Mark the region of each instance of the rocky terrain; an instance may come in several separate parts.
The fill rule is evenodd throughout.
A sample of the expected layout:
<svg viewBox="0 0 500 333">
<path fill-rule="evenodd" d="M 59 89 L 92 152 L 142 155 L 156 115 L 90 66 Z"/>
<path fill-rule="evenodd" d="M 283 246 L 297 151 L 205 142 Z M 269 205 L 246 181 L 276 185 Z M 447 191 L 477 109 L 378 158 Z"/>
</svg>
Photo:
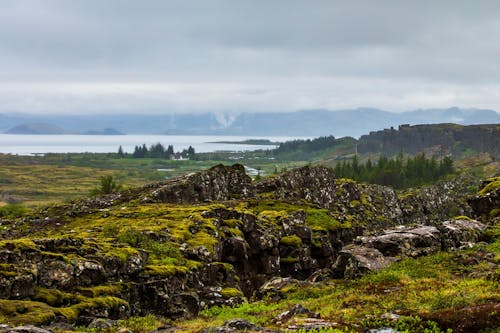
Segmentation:
<svg viewBox="0 0 500 333">
<path fill-rule="evenodd" d="M 479 241 L 495 241 L 496 234 L 489 231 L 498 224 L 500 190 L 495 179 L 482 184 L 483 190 L 474 196 L 469 189 L 479 183 L 473 178 L 464 176 L 428 187 L 397 193 L 389 187 L 356 183 L 347 179 L 336 179 L 331 169 L 323 167 L 302 167 L 255 183 L 246 174 L 242 165 L 213 167 L 209 170 L 119 193 L 50 207 L 19 220 L 1 220 L 0 263 L 0 320 L 13 326 L 24 324 L 45 325 L 49 328 L 84 326 L 96 327 L 96 320 L 113 320 L 153 314 L 172 319 L 194 318 L 204 309 L 216 306 L 234 307 L 251 299 L 281 299 L 285 288 L 295 288 L 302 283 L 319 283 L 333 279 L 355 279 L 370 273 L 380 271 L 401 260 L 469 248 Z M 311 319 L 313 328 L 332 327 L 330 322 L 321 322 L 312 311 L 296 309 L 271 324 L 277 332 L 283 323 L 298 314 Z M 211 331 L 265 330 L 252 324 L 230 323 Z M 498 282 L 498 254 L 485 254 L 488 269 Z M 484 305 L 498 305 L 500 295 L 496 293 Z"/>
</svg>

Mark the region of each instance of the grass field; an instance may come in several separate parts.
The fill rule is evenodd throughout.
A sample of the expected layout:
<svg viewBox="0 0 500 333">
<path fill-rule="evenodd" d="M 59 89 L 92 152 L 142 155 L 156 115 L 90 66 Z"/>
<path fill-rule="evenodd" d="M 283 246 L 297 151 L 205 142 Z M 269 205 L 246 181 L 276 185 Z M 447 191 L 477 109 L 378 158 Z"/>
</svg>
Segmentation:
<svg viewBox="0 0 500 333">
<path fill-rule="evenodd" d="M 202 160 L 173 160 L 146 158 L 137 159 L 131 158 L 120 158 L 115 154 L 48 154 L 44 156 L 21 156 L 0 154 L 0 206 L 9 203 L 21 203 L 30 207 L 69 200 L 90 195 L 90 191 L 98 185 L 100 177 L 111 174 L 123 188 L 140 186 L 148 183 L 167 179 L 191 172 L 205 170 L 217 164 L 228 164 L 241 163 L 252 168 L 261 170 L 262 174 L 268 174 L 288 168 L 305 164 L 307 162 L 278 162 L 268 159 L 263 159 L 253 156 L 238 159 Z"/>
</svg>

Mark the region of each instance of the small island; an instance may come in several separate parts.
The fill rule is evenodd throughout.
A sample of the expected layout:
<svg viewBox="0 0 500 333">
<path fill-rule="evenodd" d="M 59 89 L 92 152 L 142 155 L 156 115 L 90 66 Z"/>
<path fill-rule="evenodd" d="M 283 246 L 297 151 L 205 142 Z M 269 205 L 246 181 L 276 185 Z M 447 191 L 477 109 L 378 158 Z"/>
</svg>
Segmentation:
<svg viewBox="0 0 500 333">
<path fill-rule="evenodd" d="M 40 135 L 44 134 L 46 135 L 63 134 L 70 134 L 67 130 L 61 128 L 55 125 L 46 123 L 24 123 L 17 126 L 11 128 L 4 133 L 9 134 Z"/>
<path fill-rule="evenodd" d="M 80 133 L 83 135 L 125 135 L 125 134 L 113 128 L 106 128 L 102 130 L 90 130 Z"/>
</svg>

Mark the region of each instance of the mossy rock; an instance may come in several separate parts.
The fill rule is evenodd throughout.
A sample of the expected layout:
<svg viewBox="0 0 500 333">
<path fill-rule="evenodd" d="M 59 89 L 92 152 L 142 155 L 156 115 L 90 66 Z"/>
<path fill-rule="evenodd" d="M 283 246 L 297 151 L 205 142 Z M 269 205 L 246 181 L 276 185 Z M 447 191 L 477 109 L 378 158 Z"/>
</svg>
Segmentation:
<svg viewBox="0 0 500 333">
<path fill-rule="evenodd" d="M 42 325 L 48 323 L 55 318 L 56 314 L 53 308 L 47 304 L 41 302 L 31 301 L 9 300 L 0 299 L 0 318 L 6 318 L 6 322 L 12 325 L 20 325 L 28 323 L 34 325 Z"/>
<path fill-rule="evenodd" d="M 340 228 L 342 228 L 342 224 L 338 220 L 332 216 L 330 211 L 326 209 L 315 208 L 306 206 L 304 209 L 306 213 L 306 225 L 310 227 L 314 230 L 334 231 Z"/>
<path fill-rule="evenodd" d="M 240 229 L 236 228 L 227 228 L 227 230 L 226 235 L 230 237 L 233 236 L 237 237 L 244 238 L 244 234 Z"/>
<path fill-rule="evenodd" d="M 231 228 L 236 228 L 238 226 L 242 225 L 243 223 L 242 221 L 235 219 L 226 219 L 228 220 L 223 220 L 222 223 L 224 225 Z"/>
<path fill-rule="evenodd" d="M 122 283 L 114 283 L 116 284 L 98 285 L 100 286 L 88 287 L 81 287 L 77 288 L 77 291 L 83 295 L 88 297 L 111 296 L 116 296 L 120 294 L 123 290 L 124 288 L 124 284 Z"/>
<path fill-rule="evenodd" d="M 100 312 L 100 311 L 104 310 L 109 313 L 116 313 L 127 312 L 130 307 L 128 303 L 124 300 L 117 297 L 109 296 L 90 298 L 78 296 L 79 303 L 73 305 L 68 307 L 60 308 L 55 308 L 54 311 L 58 314 L 62 315 L 66 318 L 68 322 L 75 322 L 82 314 L 91 313 L 96 310 Z"/>
<path fill-rule="evenodd" d="M 288 213 L 284 210 L 262 210 L 258 215 L 259 218 L 264 219 L 270 221 L 274 221 L 287 217 Z"/>
<path fill-rule="evenodd" d="M 61 291 L 57 289 L 51 289 L 39 287 L 35 291 L 34 300 L 45 303 L 53 307 L 68 306 L 75 302 L 76 298 L 73 294 Z"/>
<path fill-rule="evenodd" d="M 19 251 L 24 251 L 28 250 L 35 251 L 39 251 L 35 243 L 31 239 L 27 238 L 18 238 L 20 239 L 8 240 L 4 240 L 0 241 L 0 249 L 4 249 L 12 251 L 16 250 Z"/>
<path fill-rule="evenodd" d="M 487 184 L 477 193 L 480 195 L 485 195 L 494 191 L 499 188 L 500 188 L 500 177 L 495 177 L 487 180 Z"/>
<path fill-rule="evenodd" d="M 242 292 L 239 290 L 235 288 L 231 288 L 230 287 L 226 288 L 223 288 L 220 293 L 224 299 L 227 299 L 235 297 L 242 297 L 244 296 Z"/>
<path fill-rule="evenodd" d="M 296 248 L 302 246 L 302 242 L 301 238 L 295 235 L 289 235 L 291 236 L 286 236 L 281 238 L 280 243 L 281 245 L 288 246 Z"/>
</svg>

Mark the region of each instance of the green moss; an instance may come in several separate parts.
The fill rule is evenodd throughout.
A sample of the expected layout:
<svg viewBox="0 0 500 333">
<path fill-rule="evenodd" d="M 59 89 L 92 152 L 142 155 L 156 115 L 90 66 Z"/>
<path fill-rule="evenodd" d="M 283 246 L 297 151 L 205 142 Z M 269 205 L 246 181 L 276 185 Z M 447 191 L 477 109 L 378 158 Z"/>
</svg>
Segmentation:
<svg viewBox="0 0 500 333">
<path fill-rule="evenodd" d="M 223 298 L 228 299 L 234 297 L 243 297 L 243 293 L 239 290 L 235 288 L 223 288 L 220 293 L 221 294 Z"/>
<path fill-rule="evenodd" d="M 35 291 L 34 300 L 37 301 L 43 302 L 51 306 L 56 307 L 69 304 L 75 301 L 75 295 L 61 291 L 57 289 L 50 289 L 39 287 Z"/>
<path fill-rule="evenodd" d="M 315 247 L 320 248 L 324 245 L 323 242 L 323 238 L 321 237 L 321 233 L 318 234 L 318 231 L 320 232 L 323 231 L 324 233 L 324 230 L 315 230 L 314 229 L 312 241 L 312 245 Z"/>
<path fill-rule="evenodd" d="M 199 232 L 198 232 L 192 236 L 189 240 L 187 240 L 188 245 L 193 246 L 191 247 L 199 246 L 203 246 L 207 248 L 210 252 L 214 252 L 214 247 L 218 242 L 217 238 L 203 230 Z"/>
<path fill-rule="evenodd" d="M 102 228 L 102 233 L 105 237 L 112 238 L 113 238 L 120 234 L 120 228 L 118 225 L 112 224 L 105 224 Z"/>
<path fill-rule="evenodd" d="M 83 295 L 88 297 L 111 296 L 119 295 L 122 291 L 124 287 L 125 286 L 121 283 L 118 283 L 114 284 L 102 285 L 91 287 L 81 287 L 77 288 L 77 291 Z"/>
<path fill-rule="evenodd" d="M 138 250 L 129 246 L 126 246 L 109 243 L 101 243 L 102 246 L 103 256 L 108 257 L 117 257 L 123 262 L 127 261 L 131 256 L 140 254 Z"/>
<path fill-rule="evenodd" d="M 242 203 L 242 207 L 240 207 L 240 211 L 245 212 L 246 207 L 248 213 L 253 213 L 259 215 L 264 212 L 268 210 L 269 218 L 277 217 L 279 215 L 275 212 L 282 212 L 283 216 L 290 212 L 296 211 L 301 208 L 283 201 L 273 200 L 250 200 Z M 263 215 L 267 215 L 265 212 Z"/>
<path fill-rule="evenodd" d="M 151 314 L 141 317 L 131 317 L 124 320 L 118 320 L 117 326 L 128 329 L 126 331 L 137 332 L 147 332 L 158 331 L 161 327 L 165 327 L 169 324 L 168 320 L 162 318 L 158 318 Z"/>
<path fill-rule="evenodd" d="M 344 226 L 341 223 L 330 215 L 330 211 L 326 209 L 306 208 L 306 224 L 311 227 L 315 230 L 335 231 Z"/>
<path fill-rule="evenodd" d="M 167 276 L 171 276 L 176 274 L 180 274 L 182 275 L 186 274 L 189 270 L 189 268 L 184 266 L 180 266 L 173 264 L 169 265 L 169 264 L 165 265 L 147 265 L 143 273 L 145 274 L 152 275 Z"/>
<path fill-rule="evenodd" d="M 234 228 L 243 224 L 243 222 L 239 220 L 235 219 L 227 219 L 222 221 L 222 224 L 231 228 Z"/>
<path fill-rule="evenodd" d="M 235 271 L 233 265 L 225 262 L 212 262 L 212 265 L 221 265 L 223 266 L 226 273 L 228 275 Z"/>
<path fill-rule="evenodd" d="M 29 273 L 27 274 L 32 273 L 32 272 L 23 268 L 17 267 L 15 265 L 11 264 L 1 263 L 0 266 L 0 277 L 8 277 L 6 278 L 13 277 L 19 275 Z"/>
<path fill-rule="evenodd" d="M 95 309 L 102 309 L 104 310 L 117 309 L 122 307 L 129 308 L 129 304 L 122 299 L 116 297 L 108 296 L 103 297 L 99 297 L 91 298 L 79 297 L 80 302 L 74 305 L 67 307 L 53 309 L 56 313 L 64 316 L 70 322 L 75 322 L 83 312 Z"/>
<path fill-rule="evenodd" d="M 356 183 L 356 181 L 352 179 L 348 178 L 340 178 L 336 179 L 336 184 L 352 183 Z"/>
<path fill-rule="evenodd" d="M 500 177 L 494 177 L 496 178 L 492 178 L 488 179 L 489 183 L 482 189 L 477 193 L 480 195 L 484 195 L 488 193 L 492 192 L 498 188 L 500 188 Z"/>
<path fill-rule="evenodd" d="M 370 203 L 368 199 L 368 196 L 366 194 L 362 194 L 361 197 L 361 203 L 364 205 L 370 205 Z"/>
<path fill-rule="evenodd" d="M 117 240 L 122 243 L 125 243 L 131 246 L 136 247 L 140 246 L 140 245 L 146 241 L 147 241 L 147 236 L 146 236 L 140 231 L 136 229 L 127 227 L 128 228 L 123 229 L 117 237 Z"/>
<path fill-rule="evenodd" d="M 25 324 L 27 323 L 35 325 L 42 325 L 47 323 L 54 319 L 56 314 L 50 306 L 44 303 L 32 301 L 6 300 L 0 298 L 0 317 L 7 318 L 6 322 L 15 325 Z"/>
<path fill-rule="evenodd" d="M 178 259 L 183 258 L 178 244 L 171 242 L 163 242 L 149 241 L 145 247 L 150 253 L 153 257 L 157 257 L 164 258 L 162 257 L 176 258 Z"/>
<path fill-rule="evenodd" d="M 236 228 L 228 228 L 226 229 L 228 236 L 233 236 L 237 237 L 244 238 L 244 234 L 240 229 Z"/>
<path fill-rule="evenodd" d="M 0 277 L 13 277 L 18 275 L 18 273 L 13 271 L 8 271 L 0 270 Z"/>
<path fill-rule="evenodd" d="M 490 215 L 490 219 L 491 218 L 499 217 L 500 215 L 500 208 L 496 208 L 498 209 L 492 209 L 489 214 Z"/>
<path fill-rule="evenodd" d="M 462 216 L 456 216 L 452 218 L 455 220 L 473 220 L 469 217 L 465 216 L 461 215 Z"/>
<path fill-rule="evenodd" d="M 0 241 L 0 249 L 14 250 L 23 251 L 27 250 L 38 251 L 38 249 L 35 243 L 31 239 L 27 238 L 17 238 L 19 239 L 9 240 L 4 240 Z"/>
<path fill-rule="evenodd" d="M 267 220 L 268 221 L 275 221 L 283 218 L 287 216 L 288 215 L 286 211 L 284 210 L 263 210 L 258 214 L 258 218 Z"/>
<path fill-rule="evenodd" d="M 294 247 L 296 248 L 301 246 L 302 245 L 302 241 L 301 238 L 295 235 L 291 235 L 289 236 L 285 236 L 281 238 L 280 243 L 281 245 Z"/>
<path fill-rule="evenodd" d="M 260 198 L 268 200 L 270 199 L 274 199 L 275 197 L 275 193 L 273 192 L 263 192 L 265 193 L 260 193 L 259 196 Z"/>
<path fill-rule="evenodd" d="M 300 261 L 299 258 L 293 257 L 286 257 L 284 258 L 280 258 L 280 262 L 285 264 L 289 264 L 298 263 Z"/>
<path fill-rule="evenodd" d="M 357 200 L 352 200 L 350 203 L 350 207 L 352 208 L 356 208 L 360 206 L 361 204 L 361 202 Z"/>
</svg>

